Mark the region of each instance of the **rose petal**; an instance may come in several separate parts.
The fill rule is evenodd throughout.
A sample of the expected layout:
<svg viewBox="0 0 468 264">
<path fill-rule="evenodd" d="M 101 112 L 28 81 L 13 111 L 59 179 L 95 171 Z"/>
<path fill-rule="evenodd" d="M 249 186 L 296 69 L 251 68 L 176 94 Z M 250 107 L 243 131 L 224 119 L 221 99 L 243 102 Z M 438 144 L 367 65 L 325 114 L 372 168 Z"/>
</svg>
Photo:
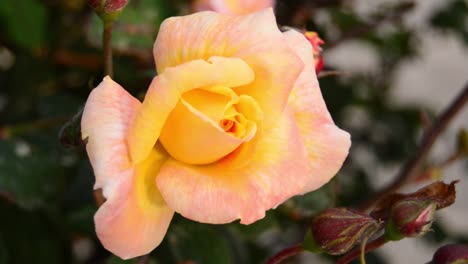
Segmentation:
<svg viewBox="0 0 468 264">
<path fill-rule="evenodd" d="M 132 162 L 136 164 L 142 161 L 146 158 L 158 139 L 161 131 L 170 113 L 175 107 L 184 93 L 194 89 L 210 86 L 221 86 L 232 87 L 242 85 L 251 82 L 254 78 L 253 73 L 248 65 L 240 59 L 236 58 L 230 58 L 212 57 L 208 61 L 200 60 L 191 61 L 172 68 L 168 68 L 161 74 L 154 78 L 146 95 L 141 109 L 138 113 L 136 118 L 129 131 L 128 141 Z"/>
<path fill-rule="evenodd" d="M 154 55 L 158 72 L 163 73 L 166 68 L 197 59 L 205 59 L 212 56 L 237 57 L 245 61 L 255 73 L 255 80 L 247 85 L 234 89 L 240 94 L 246 94 L 252 96 L 260 106 L 264 112 L 268 111 L 272 114 L 265 117 L 265 126 L 275 123 L 275 118 L 281 114 L 287 102 L 289 94 L 297 77 L 303 68 L 303 64 L 293 51 L 289 48 L 277 26 L 272 8 L 270 8 L 250 15 L 234 17 L 211 12 L 203 12 L 181 17 L 175 17 L 167 19 L 162 24 L 154 46 Z"/>
<path fill-rule="evenodd" d="M 273 0 L 234 0 L 236 1 L 230 0 L 196 0 L 194 3 L 194 8 L 197 12 L 210 10 L 222 13 L 229 14 L 239 15 L 244 14 L 248 14 L 266 8 L 273 6 Z"/>
<path fill-rule="evenodd" d="M 202 166 L 191 166 L 175 160 L 169 160 L 163 166 L 157 179 L 157 183 L 162 195 L 171 208 L 188 218 L 197 221 L 216 224 L 227 223 L 239 218 L 243 224 L 248 224 L 264 217 L 265 211 L 275 206 L 301 191 L 306 183 L 309 172 L 307 162 L 307 155 L 301 141 L 292 113 L 288 110 L 277 119 L 276 126 L 266 131 L 265 136 L 259 137 L 255 151 L 251 153 L 251 159 L 246 167 L 229 166 L 229 162 L 218 163 Z"/>
<path fill-rule="evenodd" d="M 129 160 L 125 139 L 130 125 L 141 105 L 139 101 L 133 97 L 118 84 L 109 77 L 106 77 L 90 94 L 84 109 L 81 124 L 82 139 L 87 139 L 86 149 L 96 177 L 95 189 L 103 188 L 104 194 L 110 194 L 113 183 L 120 180 L 121 172 L 131 167 Z"/>
<path fill-rule="evenodd" d="M 145 162 L 133 168 L 130 162 L 125 140 L 129 126 L 141 104 L 120 86 L 107 76 L 101 84 L 92 91 L 85 106 L 81 124 L 83 138 L 89 139 L 86 147 L 96 178 L 95 189 L 102 188 L 104 197 L 108 198 L 95 215 L 96 231 L 99 239 L 108 250 L 122 258 L 130 258 L 145 254 L 155 248 L 163 238 L 173 214 L 172 210 L 163 201 L 154 181 L 160 166 L 167 155 L 154 154 Z"/>
<path fill-rule="evenodd" d="M 160 244 L 166 233 L 174 212 L 163 200 L 155 184 L 155 178 L 163 162 L 166 161 L 167 154 L 153 150 L 146 161 L 138 165 L 135 169 L 131 169 L 121 172 L 124 176 L 121 181 L 115 183 L 115 191 L 99 209 L 95 216 L 96 231 L 99 238 L 104 247 L 116 255 L 124 259 L 134 258 L 149 253 Z"/>
<path fill-rule="evenodd" d="M 312 168 L 312 174 L 308 183 L 304 190 L 304 193 L 314 190 L 318 188 L 330 180 L 338 171 L 341 167 L 348 153 L 351 143 L 349 134 L 335 126 L 322 97 L 317 77 L 315 71 L 312 51 L 312 47 L 302 34 L 292 30 L 284 33 L 285 38 L 291 47 L 303 61 L 305 65 L 304 71 L 300 75 L 290 96 L 289 100 L 289 104 L 293 110 L 295 118 L 300 130 L 301 137 L 307 149 L 310 165 Z"/>
<path fill-rule="evenodd" d="M 186 102 L 185 100 L 181 100 L 169 116 L 160 135 L 160 140 L 164 147 L 169 153 L 174 158 L 185 163 L 192 164 L 208 164 L 217 161 L 237 148 L 244 140 L 237 138 L 226 133 L 218 124 Z"/>
</svg>

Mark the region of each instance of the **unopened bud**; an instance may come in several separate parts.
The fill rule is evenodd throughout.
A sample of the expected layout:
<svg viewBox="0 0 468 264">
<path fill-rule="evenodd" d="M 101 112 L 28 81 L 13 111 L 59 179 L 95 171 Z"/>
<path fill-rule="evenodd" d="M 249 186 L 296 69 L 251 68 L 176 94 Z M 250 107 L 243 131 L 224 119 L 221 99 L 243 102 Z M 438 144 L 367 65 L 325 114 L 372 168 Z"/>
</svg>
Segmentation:
<svg viewBox="0 0 468 264">
<path fill-rule="evenodd" d="M 436 251 L 433 257 L 432 264 L 457 264 L 468 263 L 468 245 L 456 244 L 451 244 L 443 246 Z"/>
<path fill-rule="evenodd" d="M 437 205 L 434 201 L 428 199 L 408 198 L 397 202 L 392 206 L 389 219 L 385 229 L 385 235 L 387 240 L 400 240 L 405 237 L 414 237 L 422 235 L 429 230 L 433 221 Z"/>
<path fill-rule="evenodd" d="M 88 0 L 88 5 L 103 19 L 104 23 L 107 23 L 115 21 L 117 19 L 121 12 L 127 4 L 129 0 Z"/>
<path fill-rule="evenodd" d="M 331 255 L 339 255 L 348 251 L 365 236 L 370 236 L 376 231 L 379 224 L 376 220 L 368 215 L 346 208 L 332 208 L 322 211 L 313 221 L 311 227 L 304 241 L 304 248 L 310 251 L 318 253 L 321 252 L 325 252 Z"/>
<path fill-rule="evenodd" d="M 315 65 L 315 69 L 317 74 L 322 70 L 323 66 L 323 59 L 321 54 L 322 48 L 321 50 L 321 46 L 325 43 L 319 36 L 316 32 L 308 31 L 303 34 L 306 38 L 311 44 L 313 49 L 313 53 Z"/>
<path fill-rule="evenodd" d="M 63 146 L 68 148 L 81 146 L 85 144 L 86 143 L 86 139 L 82 140 L 81 135 L 81 120 L 83 112 L 83 109 L 82 109 L 76 113 L 73 117 L 62 126 L 59 132 L 59 139 L 61 143 Z"/>
</svg>

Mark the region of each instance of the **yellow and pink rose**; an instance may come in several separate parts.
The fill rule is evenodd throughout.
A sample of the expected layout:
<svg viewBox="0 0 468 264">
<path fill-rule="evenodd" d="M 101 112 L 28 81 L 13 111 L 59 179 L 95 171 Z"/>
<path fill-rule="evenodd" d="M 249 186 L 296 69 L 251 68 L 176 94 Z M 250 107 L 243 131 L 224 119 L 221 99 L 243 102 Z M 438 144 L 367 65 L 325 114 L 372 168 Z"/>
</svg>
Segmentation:
<svg viewBox="0 0 468 264">
<path fill-rule="evenodd" d="M 346 157 L 350 146 L 350 136 L 335 125 L 323 100 L 316 75 L 311 44 L 302 34 L 295 31 L 280 32 L 277 27 L 272 8 L 244 16 L 233 16 L 210 12 L 203 12 L 181 17 L 168 18 L 162 25 L 154 46 L 154 55 L 158 74 L 153 80 L 142 103 L 107 76 L 91 93 L 85 107 L 81 124 L 83 137 L 88 139 L 87 150 L 96 178 L 95 189 L 102 189 L 106 201 L 95 214 L 96 233 L 106 248 L 122 258 L 131 258 L 148 253 L 161 243 L 175 211 L 193 221 L 216 224 L 228 223 L 239 219 L 242 224 L 249 224 L 265 217 L 265 211 L 275 207 L 291 197 L 315 190 L 330 180 L 338 171 Z"/>
</svg>

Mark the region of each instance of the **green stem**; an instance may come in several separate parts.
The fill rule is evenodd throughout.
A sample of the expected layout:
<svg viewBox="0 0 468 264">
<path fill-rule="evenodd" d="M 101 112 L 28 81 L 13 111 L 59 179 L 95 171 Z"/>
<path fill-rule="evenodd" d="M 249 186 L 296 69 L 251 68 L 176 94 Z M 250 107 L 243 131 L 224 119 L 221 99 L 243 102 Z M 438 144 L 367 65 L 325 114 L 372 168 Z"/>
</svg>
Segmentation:
<svg viewBox="0 0 468 264">
<path fill-rule="evenodd" d="M 16 136 L 30 133 L 40 129 L 45 129 L 56 126 L 60 125 L 70 117 L 54 117 L 52 118 L 44 119 L 33 121 L 29 123 L 26 123 L 14 125 L 9 125 L 0 127 L 0 139 L 4 139 L 9 138 L 13 136 Z"/>
<path fill-rule="evenodd" d="M 103 49 L 104 69 L 105 75 L 107 75 L 113 78 L 113 68 L 112 47 L 112 38 L 113 22 L 109 22 L 104 24 L 103 41 Z"/>
<path fill-rule="evenodd" d="M 284 249 L 266 261 L 265 264 L 278 264 L 282 262 L 284 260 L 288 258 L 296 255 L 302 252 L 303 250 L 302 244 L 297 244 L 290 247 Z"/>
<path fill-rule="evenodd" d="M 361 256 L 361 262 L 362 260 L 362 255 L 366 253 L 378 248 L 388 242 L 383 235 L 382 235 L 365 246 L 365 250 L 364 248 L 363 254 L 361 254 L 361 247 L 357 247 L 339 259 L 337 260 L 336 264 L 345 264 L 349 263 L 356 258 L 360 256 Z"/>
</svg>

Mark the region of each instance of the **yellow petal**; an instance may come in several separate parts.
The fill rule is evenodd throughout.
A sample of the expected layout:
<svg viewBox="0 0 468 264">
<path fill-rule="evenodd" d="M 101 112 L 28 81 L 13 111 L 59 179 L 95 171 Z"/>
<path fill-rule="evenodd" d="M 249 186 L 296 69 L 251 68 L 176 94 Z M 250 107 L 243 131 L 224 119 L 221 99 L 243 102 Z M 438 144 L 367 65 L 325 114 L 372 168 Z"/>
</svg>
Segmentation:
<svg viewBox="0 0 468 264">
<path fill-rule="evenodd" d="M 98 210 L 95 216 L 96 232 L 99 239 L 105 248 L 121 258 L 126 259 L 137 257 L 149 253 L 160 244 L 166 233 L 174 212 L 164 201 L 156 186 L 155 180 L 161 166 L 166 159 L 167 155 L 159 151 L 153 150 L 146 160 L 134 168 L 120 172 L 123 176 L 120 181 L 113 182 L 115 192 L 108 196 L 106 201 Z"/>
<path fill-rule="evenodd" d="M 168 204 L 177 212 L 190 219 L 201 222 L 220 224 L 230 222 L 240 218 L 242 223 L 248 224 L 262 218 L 267 210 L 275 206 L 294 195 L 299 194 L 303 189 L 308 179 L 309 171 L 307 156 L 292 114 L 288 108 L 281 116 L 277 117 L 276 125 L 267 131 L 258 139 L 255 151 L 250 153 L 250 161 L 240 168 L 236 163 L 231 166 L 230 161 L 226 160 L 209 165 L 199 166 L 190 165 L 174 160 L 170 160 L 164 164 L 156 181 L 161 193 Z"/>
<path fill-rule="evenodd" d="M 223 157 L 231 152 L 241 144 L 243 140 L 230 135 L 226 133 L 215 123 L 190 105 L 182 100 L 171 113 L 161 133 L 160 138 L 162 144 L 172 157 L 188 164 L 209 164 Z"/>
<path fill-rule="evenodd" d="M 138 113 L 136 118 L 129 131 L 128 141 L 131 157 L 133 163 L 139 163 L 145 159 L 155 144 L 168 117 L 171 112 L 176 106 L 184 93 L 200 87 L 219 86 L 232 87 L 242 85 L 251 82 L 254 77 L 253 73 L 249 66 L 239 58 L 228 58 L 212 57 L 208 61 L 200 60 L 195 60 L 180 65 L 176 67 L 168 68 L 161 74 L 154 78 L 146 95 L 140 111 Z"/>
<path fill-rule="evenodd" d="M 160 243 L 165 234 L 174 211 L 168 207 L 162 198 L 155 184 L 155 180 L 162 163 L 166 160 L 167 154 L 154 150 L 146 161 L 135 167 L 130 163 L 126 139 L 129 127 L 141 105 L 139 101 L 126 92 L 123 88 L 108 77 L 106 77 L 101 84 L 92 91 L 85 105 L 81 125 L 83 138 L 87 138 L 88 142 L 86 147 L 90 161 L 93 167 L 96 180 L 95 189 L 102 188 L 106 201 L 98 210 L 95 216 L 95 222 L 97 235 L 105 248 L 121 258 L 131 258 L 149 253 Z"/>
<path fill-rule="evenodd" d="M 203 12 L 187 16 L 169 18 L 162 24 L 154 46 L 154 55 L 158 72 L 163 74 L 166 68 L 182 64 L 186 62 L 198 59 L 206 59 L 212 56 L 235 57 L 240 58 L 248 64 L 255 73 L 255 80 L 251 83 L 235 89 L 238 94 L 246 94 L 254 98 L 263 111 L 271 114 L 265 117 L 264 124 L 268 126 L 275 122 L 276 117 L 281 114 L 287 102 L 289 94 L 297 77 L 303 68 L 303 63 L 289 47 L 285 41 L 282 34 L 278 29 L 272 9 L 268 9 L 256 13 L 244 16 L 231 16 L 208 12 Z"/>
<path fill-rule="evenodd" d="M 184 94 L 182 98 L 175 108 L 169 116 L 161 132 L 159 140 L 172 157 L 188 164 L 209 164 L 221 159 L 233 151 L 242 144 L 252 139 L 256 132 L 257 127 L 254 121 L 246 119 L 243 113 L 237 111 L 237 104 L 241 99 L 237 97 L 233 98 L 199 89 L 196 89 Z M 226 105 L 233 111 L 228 113 L 226 118 Z M 243 99 L 241 104 L 245 105 L 247 101 Z M 242 98 L 247 96 L 241 95 Z"/>
</svg>

